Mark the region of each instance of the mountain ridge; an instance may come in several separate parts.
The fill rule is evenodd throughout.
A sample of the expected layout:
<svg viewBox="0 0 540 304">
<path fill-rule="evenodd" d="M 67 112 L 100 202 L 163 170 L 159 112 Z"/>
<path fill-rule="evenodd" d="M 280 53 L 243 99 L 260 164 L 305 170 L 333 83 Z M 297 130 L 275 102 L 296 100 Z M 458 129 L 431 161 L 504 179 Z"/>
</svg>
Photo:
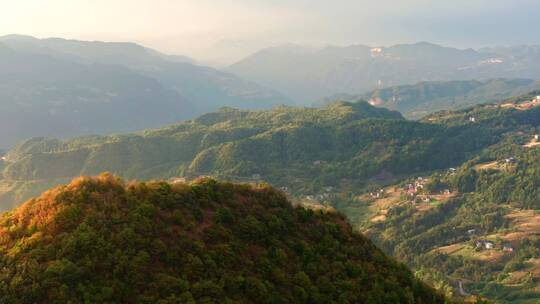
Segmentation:
<svg viewBox="0 0 540 304">
<path fill-rule="evenodd" d="M 334 94 L 357 94 L 373 90 L 402 85 L 410 85 L 423 81 L 443 81 L 500 78 L 521 78 L 540 79 L 540 67 L 537 63 L 538 53 L 534 47 L 530 47 L 531 51 L 525 52 L 519 48 L 499 49 L 460 49 L 442 46 L 426 42 L 412 44 L 403 44 L 386 47 L 357 45 L 341 47 L 333 46 L 302 51 L 288 52 L 286 47 L 268 48 L 249 56 L 225 69 L 242 77 L 246 77 L 264 85 L 283 92 L 301 104 L 309 103 Z M 294 70 L 289 69 L 294 66 Z"/>
<path fill-rule="evenodd" d="M 92 178 L 80 178 L 43 194 L 10 213 L 3 214 L 0 220 L 0 300 L 11 303 L 63 302 L 182 303 L 209 302 L 234 303 L 327 303 L 332 301 L 382 303 L 389 302 L 412 303 L 445 303 L 444 298 L 416 279 L 406 267 L 388 258 L 362 235 L 356 234 L 341 216 L 292 207 L 283 194 L 267 186 L 236 185 L 207 179 L 188 184 L 171 184 L 163 182 L 125 184 L 110 174 Z M 17 271 L 22 266 L 26 271 Z"/>
<path fill-rule="evenodd" d="M 210 68 L 195 65 L 179 57 L 169 56 L 136 44 L 120 43 L 90 42 L 57 38 L 51 39 L 39 39 L 31 37 L 5 36 L 0 38 L 0 46 L 7 51 L 0 51 L 0 78 L 2 82 L 0 109 L 0 147 L 9 148 L 17 141 L 31 137 L 56 135 L 65 138 L 88 134 L 101 134 L 120 133 L 155 127 L 185 119 L 225 106 L 233 106 L 243 108 L 267 108 L 277 104 L 287 103 L 288 99 L 280 94 L 239 77 Z M 100 124 L 78 126 L 76 122 L 90 119 L 99 120 Z M 133 110 L 122 117 L 123 109 Z"/>
</svg>

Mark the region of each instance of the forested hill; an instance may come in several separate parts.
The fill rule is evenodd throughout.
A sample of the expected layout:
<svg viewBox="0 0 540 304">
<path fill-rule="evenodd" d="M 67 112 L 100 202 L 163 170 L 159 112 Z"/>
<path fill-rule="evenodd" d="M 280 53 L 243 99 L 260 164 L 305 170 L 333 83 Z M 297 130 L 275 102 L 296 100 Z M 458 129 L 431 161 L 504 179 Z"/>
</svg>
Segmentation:
<svg viewBox="0 0 540 304">
<path fill-rule="evenodd" d="M 540 155 L 540 101 L 535 99 L 539 92 L 510 99 L 500 104 L 489 104 L 454 112 L 446 111 L 425 118 L 424 122 L 456 127 L 477 126 L 494 130 L 505 130 L 498 142 L 487 147 L 459 166 L 418 174 L 378 188 L 376 193 L 365 191 L 347 203 L 336 205 L 354 223 L 389 254 L 413 268 L 419 276 L 448 295 L 460 298 L 469 295 L 488 298 L 496 303 L 538 303 L 540 286 L 540 240 L 538 232 L 540 228 Z"/>
<path fill-rule="evenodd" d="M 108 170 L 126 178 L 146 179 L 208 175 L 237 180 L 262 179 L 280 187 L 285 186 L 297 193 L 311 193 L 323 187 L 336 187 L 345 182 L 362 188 L 369 179 L 380 177 L 387 179 L 392 177 L 459 165 L 486 147 L 498 142 L 506 132 L 526 128 L 539 122 L 538 108 L 519 110 L 512 108 L 480 108 L 476 123 L 468 122 L 465 112 L 435 116 L 423 122 L 405 121 L 399 113 L 374 107 L 365 102 L 350 103 L 338 102 L 321 109 L 281 107 L 266 111 L 245 111 L 226 109 L 166 128 L 127 135 L 80 138 L 68 141 L 34 139 L 23 143 L 7 154 L 2 175 L 0 197 L 5 209 L 45 189 L 80 175 L 94 175 Z"/>
<path fill-rule="evenodd" d="M 388 253 L 400 260 L 405 261 L 425 280 L 454 296 L 462 296 L 456 287 L 460 281 L 467 293 L 489 298 L 497 303 L 537 303 L 540 296 L 540 238 L 538 234 L 540 226 L 540 143 L 530 134 L 509 138 L 454 170 L 439 171 L 429 176 L 424 176 L 421 182 L 410 179 L 384 189 L 380 199 L 373 200 L 364 195 L 364 202 L 373 213 L 362 214 L 368 220 L 363 223 L 371 238 Z M 407 194 L 409 183 L 424 183 L 414 194 Z"/>
<path fill-rule="evenodd" d="M 111 175 L 103 175 L 96 178 L 79 178 L 68 185 L 56 188 L 2 216 L 0 220 L 0 302 L 7 303 L 333 303 L 444 303 L 444 298 L 416 279 L 406 267 L 390 259 L 363 236 L 354 232 L 341 215 L 292 207 L 283 194 L 267 186 L 238 185 L 203 179 L 190 184 L 171 184 L 163 182 L 137 183 L 126 184 Z"/>
</svg>

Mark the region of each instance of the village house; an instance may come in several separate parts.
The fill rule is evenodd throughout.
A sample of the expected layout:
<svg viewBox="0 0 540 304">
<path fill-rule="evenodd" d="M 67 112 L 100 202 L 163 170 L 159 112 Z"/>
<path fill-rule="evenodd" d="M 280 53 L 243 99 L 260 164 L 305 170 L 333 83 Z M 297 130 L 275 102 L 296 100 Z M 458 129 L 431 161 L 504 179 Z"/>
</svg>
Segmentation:
<svg viewBox="0 0 540 304">
<path fill-rule="evenodd" d="M 5 156 L 1 156 L 3 157 L 0 157 L 0 161 L 5 161 L 3 162 L 7 161 L 7 158 Z"/>
<path fill-rule="evenodd" d="M 377 199 L 382 197 L 384 193 L 384 191 L 382 188 L 381 190 L 374 192 L 376 193 L 371 192 L 370 195 L 372 198 L 376 198 Z"/>
<path fill-rule="evenodd" d="M 422 202 L 426 203 L 430 203 L 431 201 L 431 197 L 429 195 L 425 195 L 427 196 L 424 196 L 420 199 L 422 199 Z"/>
<path fill-rule="evenodd" d="M 283 187 L 280 187 L 280 189 L 282 192 L 286 192 L 286 194 L 289 190 L 289 188 L 285 186 L 281 186 Z"/>
<path fill-rule="evenodd" d="M 186 178 L 184 177 L 174 177 L 170 179 L 170 183 L 173 184 L 185 183 L 186 182 Z"/>
<path fill-rule="evenodd" d="M 475 234 L 476 233 L 476 229 L 470 229 L 466 232 L 469 234 Z"/>
<path fill-rule="evenodd" d="M 515 158 L 513 157 L 508 157 L 510 158 L 506 158 L 505 161 L 507 163 L 513 163 L 515 162 Z"/>
<path fill-rule="evenodd" d="M 326 193 L 322 194 L 318 194 L 316 197 L 317 200 L 321 201 L 329 199 L 331 196 L 330 194 Z"/>
<path fill-rule="evenodd" d="M 539 139 L 539 135 L 537 134 L 536 133 L 533 137 L 535 141 L 538 141 Z"/>
<path fill-rule="evenodd" d="M 510 245 L 507 244 L 503 246 L 503 251 L 505 252 L 509 252 L 509 253 L 513 252 L 513 247 Z"/>
<path fill-rule="evenodd" d="M 485 240 L 480 240 L 476 242 L 476 248 L 480 248 L 484 247 L 485 249 L 490 250 L 494 248 L 495 244 L 493 242 Z"/>
<path fill-rule="evenodd" d="M 469 116 L 469 121 L 474 123 L 475 121 L 476 123 L 476 118 L 471 116 L 470 118 Z"/>
</svg>

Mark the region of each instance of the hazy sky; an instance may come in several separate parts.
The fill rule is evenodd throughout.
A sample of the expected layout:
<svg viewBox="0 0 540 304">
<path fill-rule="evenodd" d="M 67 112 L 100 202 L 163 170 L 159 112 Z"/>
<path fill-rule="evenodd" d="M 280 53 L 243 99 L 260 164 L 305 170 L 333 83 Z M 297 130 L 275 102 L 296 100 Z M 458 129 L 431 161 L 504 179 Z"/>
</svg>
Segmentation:
<svg viewBox="0 0 540 304">
<path fill-rule="evenodd" d="M 538 25 L 540 14 L 540 1 L 535 0 L 294 0 L 62 0 L 0 0 L 0 35 L 15 33 L 46 37 L 52 36 L 71 38 L 105 40 L 131 40 L 171 53 L 186 54 L 196 58 L 220 60 L 218 53 L 225 57 L 237 52 L 248 52 L 259 47 L 288 42 L 318 44 L 360 44 L 383 45 L 406 42 L 427 41 L 460 47 L 476 47 L 489 45 L 540 44 Z"/>
</svg>

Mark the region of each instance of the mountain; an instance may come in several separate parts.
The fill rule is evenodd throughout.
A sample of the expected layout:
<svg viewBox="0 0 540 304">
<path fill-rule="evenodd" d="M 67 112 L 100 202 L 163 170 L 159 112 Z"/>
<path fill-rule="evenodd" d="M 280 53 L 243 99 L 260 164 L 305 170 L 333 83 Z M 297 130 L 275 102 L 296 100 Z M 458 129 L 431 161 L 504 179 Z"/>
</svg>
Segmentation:
<svg viewBox="0 0 540 304">
<path fill-rule="evenodd" d="M 79 178 L 66 185 L 49 191 L 0 217 L 0 300 L 5 303 L 200 303 L 328 303 L 332 302 L 357 303 L 445 303 L 444 298 L 416 279 L 406 267 L 390 259 L 363 236 L 354 232 L 341 215 L 292 207 L 283 194 L 267 186 L 238 185 L 205 179 L 189 184 L 172 184 L 160 182 L 126 184 L 111 175 L 102 175 L 95 178 Z"/>
<path fill-rule="evenodd" d="M 371 120 L 389 121 L 384 124 L 406 123 L 399 113 L 373 107 L 364 102 L 356 103 L 335 103 L 323 109 L 279 107 L 266 111 L 248 111 L 225 108 L 218 112 L 203 115 L 193 121 L 186 121 L 166 128 L 125 135 L 84 137 L 66 141 L 42 138 L 35 138 L 22 143 L 8 152 L 2 166 L 2 202 L 9 204 L 35 195 L 49 187 L 80 175 L 94 175 L 104 171 L 109 171 L 127 178 L 149 179 L 211 174 L 229 177 L 233 176 L 250 177 L 256 174 L 273 175 L 276 181 L 287 174 L 283 167 L 284 163 L 290 164 L 290 170 L 302 170 L 318 159 L 338 159 L 343 163 L 339 166 L 348 166 L 348 159 L 340 150 L 344 149 L 355 154 L 354 146 L 363 144 L 348 142 L 347 132 L 361 132 L 370 143 L 374 134 L 369 134 L 372 127 Z M 371 153 L 366 145 L 366 153 Z"/>
<path fill-rule="evenodd" d="M 37 136 L 46 136 L 71 137 L 88 133 L 126 132 L 146 127 L 154 127 L 188 118 L 195 112 L 195 106 L 173 90 L 166 87 L 154 79 L 135 73 L 124 67 L 116 65 L 83 64 L 66 61 L 45 55 L 35 55 L 12 52 L 0 56 L 0 146 L 7 148 L 21 140 Z"/>
<path fill-rule="evenodd" d="M 206 176 L 235 181 L 250 182 L 266 181 L 285 192 L 294 203 L 311 209 L 327 211 L 337 210 L 347 216 L 354 228 L 366 233 L 389 254 L 409 264 L 419 275 L 438 289 L 461 301 L 470 293 L 495 299 L 499 302 L 538 297 L 534 292 L 535 274 L 535 256 L 524 252 L 524 266 L 508 284 L 495 278 L 505 264 L 496 263 L 492 269 L 480 263 L 481 273 L 473 264 L 484 258 L 482 254 L 471 260 L 460 256 L 431 260 L 431 250 L 465 241 L 464 229 L 478 229 L 480 240 L 492 240 L 492 234 L 520 232 L 520 225 L 499 220 L 503 210 L 523 209 L 531 221 L 523 223 L 525 229 L 535 224 L 537 177 L 535 158 L 520 155 L 526 151 L 538 151 L 537 141 L 531 140 L 540 127 L 540 104 L 536 99 L 537 91 L 498 103 L 485 104 L 455 111 L 441 111 L 417 121 L 407 121 L 397 112 L 375 107 L 364 101 L 332 103 L 321 108 L 300 108 L 283 106 L 263 111 L 250 111 L 227 108 L 164 128 L 125 135 L 84 137 L 68 140 L 36 138 L 22 143 L 7 153 L 4 161 L 0 161 L 0 199 L 3 209 L 9 209 L 55 185 L 63 184 L 80 175 L 95 175 L 106 170 L 128 179 L 148 180 L 167 179 L 174 183 Z M 506 163 L 506 158 L 511 163 L 516 160 L 524 165 L 504 175 L 486 175 L 486 179 L 481 179 L 469 170 L 471 165 L 494 166 L 483 162 Z M 409 200 L 408 185 L 418 183 L 430 193 L 415 193 L 415 200 Z M 478 188 L 486 193 L 469 203 L 468 196 L 473 197 Z M 498 255 L 505 244 L 497 243 Z M 455 268 L 440 269 L 440 264 Z"/>
<path fill-rule="evenodd" d="M 496 144 L 488 146 L 479 153 L 459 166 L 417 174 L 380 187 L 376 191 L 360 193 L 352 200 L 339 206 L 338 210 L 346 213 L 351 221 L 387 253 L 408 264 L 420 277 L 451 297 L 461 298 L 471 296 L 491 299 L 496 303 L 537 303 L 539 298 L 540 278 L 540 257 L 538 232 L 540 205 L 540 143 L 536 137 L 540 132 L 539 102 L 534 100 L 536 92 L 495 104 L 478 106 L 457 112 L 447 111 L 426 117 L 421 121 L 451 125 L 483 125 L 489 128 L 504 128 L 508 131 Z M 515 113 L 531 118 L 522 127 L 516 128 Z"/>
<path fill-rule="evenodd" d="M 100 134 L 121 133 L 170 124 L 180 120 L 196 117 L 202 113 L 215 110 L 223 106 L 233 106 L 241 108 L 265 108 L 288 101 L 285 97 L 232 75 L 209 68 L 195 65 L 190 59 L 179 56 L 171 56 L 131 43 L 113 43 L 66 40 L 57 38 L 41 39 L 25 36 L 9 35 L 0 38 L 0 147 L 8 148 L 18 141 L 37 136 L 71 137 L 86 134 Z"/>
<path fill-rule="evenodd" d="M 336 100 L 355 100 L 359 99 L 368 100 L 373 105 L 383 107 L 401 112 L 408 118 L 413 119 L 418 119 L 429 114 L 443 110 L 455 110 L 472 106 L 482 103 L 491 103 L 505 100 L 513 96 L 518 96 L 536 90 L 540 89 L 540 81 L 535 81 L 527 79 L 493 79 L 485 81 L 472 80 L 458 81 L 430 82 L 423 82 L 413 85 L 398 86 L 375 90 L 365 94 L 357 95 L 351 95 L 341 94 L 326 98 L 327 101 Z"/>
<path fill-rule="evenodd" d="M 133 134 L 99 137 L 84 137 L 66 141 L 52 139 L 36 138 L 22 143 L 7 153 L 2 174 L 0 198 L 6 209 L 52 186 L 81 175 L 94 175 L 104 171 L 112 172 L 126 178 L 147 179 L 181 177 L 190 178 L 205 174 L 233 180 L 248 181 L 261 178 L 277 186 L 290 188 L 294 193 L 309 195 L 326 187 L 356 186 L 359 190 L 377 176 L 394 178 L 407 174 L 459 165 L 482 149 L 499 141 L 506 132 L 534 121 L 537 108 L 527 112 L 504 110 L 512 124 L 502 126 L 485 124 L 463 125 L 444 121 L 440 123 L 407 121 L 397 112 L 371 106 L 366 102 L 337 102 L 322 108 L 279 107 L 265 111 L 249 111 L 226 108 L 218 112 L 203 115 L 194 120 L 184 122 L 165 128 Z"/>
<path fill-rule="evenodd" d="M 537 141 L 529 142 L 532 136 L 528 134 L 522 138 L 506 141 L 452 171 L 441 171 L 423 178 L 425 187 L 412 196 L 407 196 L 405 183 L 416 183 L 412 180 L 386 188 L 384 198 L 364 203 L 371 204 L 373 213 L 365 223 L 365 229 L 370 237 L 388 253 L 417 270 L 420 277 L 450 294 L 459 295 L 458 289 L 451 291 L 461 283 L 466 293 L 486 297 L 500 303 L 537 303 L 540 296 L 540 239 L 538 235 L 540 203 L 540 152 Z"/>
<path fill-rule="evenodd" d="M 226 68 L 227 71 L 257 82 L 267 87 L 278 90 L 300 103 L 308 104 L 336 94 L 361 94 L 372 90 L 403 85 L 411 85 L 419 82 L 505 78 L 517 78 L 540 79 L 540 67 L 538 59 L 538 47 L 497 48 L 476 50 L 470 49 L 463 50 L 441 46 L 424 42 L 413 44 L 406 44 L 387 47 L 373 47 L 358 45 L 343 47 L 307 48 L 299 46 L 287 45 L 264 49 Z"/>
</svg>

